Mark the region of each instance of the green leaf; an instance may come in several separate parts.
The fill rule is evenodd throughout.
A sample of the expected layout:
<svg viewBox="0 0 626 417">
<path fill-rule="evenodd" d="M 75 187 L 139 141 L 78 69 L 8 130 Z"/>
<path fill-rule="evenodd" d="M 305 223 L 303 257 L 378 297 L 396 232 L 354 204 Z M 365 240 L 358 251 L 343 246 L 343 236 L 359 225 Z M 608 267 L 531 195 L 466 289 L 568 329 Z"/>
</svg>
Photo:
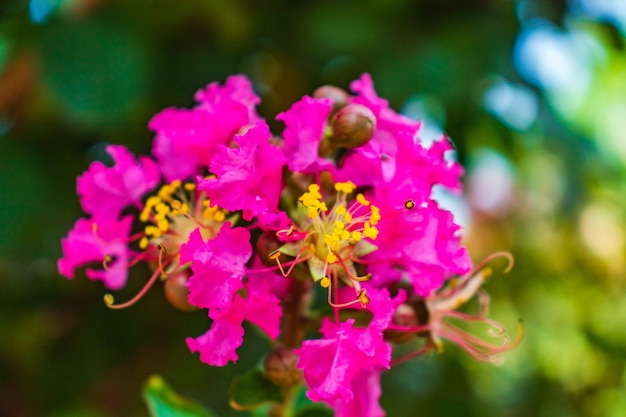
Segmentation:
<svg viewBox="0 0 626 417">
<path fill-rule="evenodd" d="M 143 396 L 148 406 L 151 417 L 215 417 L 214 414 L 199 404 L 189 399 L 183 397 L 174 392 L 168 384 L 158 375 L 152 375 L 143 388 Z"/>
<path fill-rule="evenodd" d="M 279 248 L 278 250 L 282 253 L 289 256 L 296 257 L 301 250 L 303 246 L 303 245 L 302 241 L 297 241 L 293 242 L 290 242 L 286 243 Z"/>
<path fill-rule="evenodd" d="M 355 249 L 353 254 L 352 255 L 353 257 L 358 258 L 364 256 L 373 252 L 378 249 L 378 247 L 372 243 L 366 240 L 361 240 L 355 245 Z"/>
<path fill-rule="evenodd" d="M 295 417 L 334 417 L 334 412 L 327 407 L 321 404 L 316 404 L 314 405 L 310 405 L 303 408 L 298 411 L 295 415 Z"/>
<path fill-rule="evenodd" d="M 253 409 L 268 402 L 283 402 L 283 397 L 281 389 L 273 384 L 265 378 L 262 371 L 258 369 L 253 369 L 245 374 L 235 378 L 231 386 L 230 393 L 230 404 L 233 409 L 238 410 L 248 410 Z"/>
</svg>

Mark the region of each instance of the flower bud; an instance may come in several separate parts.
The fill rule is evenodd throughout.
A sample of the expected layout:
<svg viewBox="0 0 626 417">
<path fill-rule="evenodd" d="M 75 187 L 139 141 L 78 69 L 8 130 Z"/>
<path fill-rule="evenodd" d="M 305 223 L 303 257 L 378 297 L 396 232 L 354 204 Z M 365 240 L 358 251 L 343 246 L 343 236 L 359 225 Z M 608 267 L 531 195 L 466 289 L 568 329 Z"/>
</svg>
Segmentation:
<svg viewBox="0 0 626 417">
<path fill-rule="evenodd" d="M 334 86 L 326 85 L 318 88 L 314 91 L 313 96 L 315 98 L 328 98 L 333 101 L 333 105 L 331 113 L 331 116 L 335 114 L 339 110 L 347 105 L 350 97 L 348 93 L 344 90 Z"/>
<path fill-rule="evenodd" d="M 376 119 L 372 111 L 363 105 L 355 104 L 349 104 L 334 115 L 330 124 L 332 132 L 332 142 L 335 147 L 355 148 L 363 145 L 369 141 L 372 137 L 376 127 Z"/>
<path fill-rule="evenodd" d="M 264 362 L 264 367 L 265 377 L 275 385 L 282 388 L 292 387 L 298 385 L 302 379 L 302 372 L 295 367 L 299 357 L 294 353 L 292 349 L 285 347 L 278 347 L 271 352 L 266 358 Z"/>
<path fill-rule="evenodd" d="M 189 270 L 183 270 L 169 276 L 164 283 L 164 291 L 167 301 L 172 305 L 182 311 L 193 311 L 198 309 L 189 303 L 188 298 L 188 292 L 187 283 L 189 276 Z"/>
<path fill-rule="evenodd" d="M 409 328 L 414 327 L 419 325 L 419 320 L 418 315 L 412 305 L 407 304 L 402 304 L 395 310 L 392 322 L 395 325 Z M 408 342 L 415 337 L 415 333 L 407 331 L 406 332 L 398 330 L 387 330 L 384 335 L 386 340 L 394 343 L 401 344 Z"/>
</svg>

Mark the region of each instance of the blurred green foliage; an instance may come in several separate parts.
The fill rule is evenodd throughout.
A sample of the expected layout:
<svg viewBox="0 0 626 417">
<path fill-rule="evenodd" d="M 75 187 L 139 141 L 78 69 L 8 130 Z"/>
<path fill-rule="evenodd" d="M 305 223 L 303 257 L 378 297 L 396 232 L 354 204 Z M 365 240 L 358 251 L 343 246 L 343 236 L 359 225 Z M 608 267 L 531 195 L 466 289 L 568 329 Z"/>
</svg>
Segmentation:
<svg viewBox="0 0 626 417">
<path fill-rule="evenodd" d="M 156 288 L 131 310 L 109 312 L 101 301 L 104 289 L 80 275 L 71 283 L 56 273 L 60 241 L 81 214 L 75 193 L 75 178 L 95 159 L 106 159 L 103 150 L 107 143 L 123 143 L 136 152 L 148 153 L 152 137 L 146 126 L 151 116 L 166 106 L 190 106 L 194 90 L 239 71 L 250 76 L 263 100 L 259 112 L 269 119 L 324 82 L 345 87 L 362 72 L 371 72 L 379 93 L 396 108 L 430 121 L 450 135 L 458 147 L 458 158 L 468 167 L 465 211 L 469 213 L 465 238 L 475 261 L 496 250 L 511 250 L 517 265 L 507 277 L 497 272 L 487 288 L 492 297 L 492 317 L 512 328 L 520 317 L 525 322 L 525 339 L 500 367 L 476 363 L 451 345 L 443 355 L 416 359 L 398 366 L 384 375 L 382 404 L 390 416 L 551 416 L 616 417 L 626 415 L 625 175 L 624 128 L 626 61 L 623 33 L 610 24 L 567 12 L 566 1 L 444 0 L 289 1 L 285 0 L 60 0 L 39 23 L 32 20 L 32 1 L 16 0 L 0 4 L 0 335 L 0 416 L 148 416 L 140 388 L 151 373 L 161 374 L 183 394 L 206 403 L 220 416 L 237 415 L 228 407 L 228 382 L 259 361 L 266 349 L 262 341 L 249 331 L 237 364 L 224 368 L 208 368 L 186 350 L 185 337 L 202 334 L 210 322 L 202 313 L 183 314 L 170 307 Z M 570 90 L 542 84 L 527 85 L 512 63 L 518 35 L 540 16 L 562 34 L 574 33 L 588 40 L 573 47 L 589 78 L 588 89 Z M 148 273 L 137 267 L 119 298 L 129 297 L 140 288 Z M 489 92 L 512 92 L 506 100 Z M 484 205 L 500 189 L 499 200 Z M 513 116 L 528 113 L 524 124 Z M 495 154 L 500 165 L 486 162 Z"/>
</svg>

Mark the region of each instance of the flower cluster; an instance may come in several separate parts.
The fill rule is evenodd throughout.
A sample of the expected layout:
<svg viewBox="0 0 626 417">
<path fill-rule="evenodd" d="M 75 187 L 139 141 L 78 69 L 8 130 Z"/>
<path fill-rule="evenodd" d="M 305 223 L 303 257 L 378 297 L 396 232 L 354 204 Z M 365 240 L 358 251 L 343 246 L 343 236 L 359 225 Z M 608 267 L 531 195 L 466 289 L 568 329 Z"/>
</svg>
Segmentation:
<svg viewBox="0 0 626 417">
<path fill-rule="evenodd" d="M 420 123 L 396 113 L 377 94 L 367 73 L 350 85 L 353 95 L 335 87 L 322 87 L 276 117 L 285 126 L 281 136 L 274 136 L 255 108 L 260 101 L 245 76 L 230 76 L 224 86 L 214 82 L 195 94 L 196 106 L 190 109 L 167 108 L 152 118 L 148 126 L 155 134 L 151 157 L 136 157 L 123 146 L 108 146 L 112 167 L 95 161 L 78 180 L 77 191 L 85 214 L 62 241 L 63 256 L 58 263 L 60 274 L 72 279 L 77 268 L 87 264 L 86 276 L 115 291 L 124 287 L 129 267 L 143 261 L 153 272 L 142 291 L 128 303 L 116 304 L 111 294 L 104 297 L 110 308 L 122 308 L 134 303 L 155 281 L 163 281 L 168 301 L 184 309 L 206 309 L 212 323 L 207 333 L 187 340 L 187 345 L 204 363 L 220 367 L 238 359 L 236 351 L 243 341 L 245 319 L 257 326 L 273 341 L 273 347 L 296 356 L 295 367 L 300 370 L 312 401 L 325 401 L 340 416 L 380 416 L 384 413 L 378 404 L 380 373 L 394 364 L 432 349 L 440 349 L 444 338 L 457 344 L 478 360 L 495 361 L 520 340 L 509 341 L 504 328 L 486 317 L 487 300 L 480 288 L 489 271 L 481 265 L 473 268 L 451 213 L 440 208 L 432 196 L 433 185 L 459 192 L 462 167 L 450 158 L 451 144 L 446 136 L 426 147 L 419 140 Z M 487 342 L 449 323 L 448 319 L 485 322 L 500 343 Z M 392 345 L 417 338 L 424 340 L 411 355 L 392 359 Z M 478 293 L 483 309 L 475 316 L 456 310 Z M 319 330 L 320 338 L 309 338 L 311 325 Z M 287 385 L 300 383 L 296 377 Z"/>
</svg>

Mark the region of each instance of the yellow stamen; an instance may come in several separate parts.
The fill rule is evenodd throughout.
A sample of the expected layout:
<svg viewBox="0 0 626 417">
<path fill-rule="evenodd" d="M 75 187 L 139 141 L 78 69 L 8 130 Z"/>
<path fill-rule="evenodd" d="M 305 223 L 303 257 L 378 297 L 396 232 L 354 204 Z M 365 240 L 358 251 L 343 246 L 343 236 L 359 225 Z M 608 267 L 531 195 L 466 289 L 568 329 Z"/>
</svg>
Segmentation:
<svg viewBox="0 0 626 417">
<path fill-rule="evenodd" d="M 327 277 L 325 277 L 320 280 L 320 284 L 323 288 L 327 288 L 329 287 L 331 282 L 329 278 Z"/>
<path fill-rule="evenodd" d="M 413 200 L 409 199 L 405 201 L 404 205 L 405 209 L 407 209 L 409 210 L 414 208 L 415 206 L 415 204 Z"/>
<path fill-rule="evenodd" d="M 369 206 L 370 204 L 370 202 L 365 198 L 363 194 L 359 193 L 356 198 L 357 202 L 363 206 Z"/>
<path fill-rule="evenodd" d="M 326 261 L 330 264 L 337 262 L 337 256 L 333 253 L 332 252 L 328 254 L 327 257 Z"/>
</svg>

